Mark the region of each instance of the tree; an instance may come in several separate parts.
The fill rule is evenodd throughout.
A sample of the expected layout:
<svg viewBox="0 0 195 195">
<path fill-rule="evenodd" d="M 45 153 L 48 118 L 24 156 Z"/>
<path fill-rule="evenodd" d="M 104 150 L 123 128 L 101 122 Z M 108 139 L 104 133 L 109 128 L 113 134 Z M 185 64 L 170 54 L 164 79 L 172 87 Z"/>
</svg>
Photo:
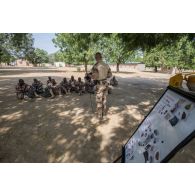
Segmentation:
<svg viewBox="0 0 195 195">
<path fill-rule="evenodd" d="M 55 61 L 60 62 L 66 62 L 66 59 L 65 61 L 66 57 L 62 54 L 64 53 L 60 51 L 58 51 L 54 54 L 55 60 Z"/>
<path fill-rule="evenodd" d="M 123 41 L 122 43 L 122 38 L 117 35 L 119 34 L 113 34 L 109 36 L 111 37 L 107 37 L 107 46 L 106 46 L 108 49 L 107 55 L 108 55 L 110 62 L 115 63 L 117 64 L 116 71 L 119 72 L 119 65 L 122 63 L 127 63 L 125 62 L 129 61 L 133 54 L 133 51 L 131 51 L 126 47 L 126 43 L 125 45 Z"/>
<path fill-rule="evenodd" d="M 53 65 L 54 65 L 55 60 L 56 61 L 55 57 L 55 53 L 51 53 L 53 54 L 49 54 L 48 57 L 48 62 Z"/>
<path fill-rule="evenodd" d="M 191 69 L 194 67 L 195 61 L 195 42 L 194 40 L 190 41 L 187 36 L 183 36 L 180 40 L 177 41 L 175 45 L 171 46 L 167 52 L 169 54 L 167 59 L 167 63 L 172 67 L 176 67 L 180 70 L 184 69 Z"/>
<path fill-rule="evenodd" d="M 130 50 L 142 49 L 143 50 L 149 50 L 159 45 L 166 46 L 168 46 L 174 44 L 183 37 L 186 37 L 188 41 L 190 41 L 194 40 L 195 36 L 195 34 L 191 33 L 121 33 L 117 35 L 122 38 L 123 41 L 127 46 Z"/>
<path fill-rule="evenodd" d="M 59 47 L 62 54 L 61 56 L 66 63 L 80 64 L 84 64 L 85 66 L 85 70 L 87 73 L 87 65 L 91 63 L 93 61 L 94 49 L 95 41 L 97 40 L 98 34 L 88 33 L 67 33 L 69 34 L 62 33 L 58 33 L 60 34 L 56 34 L 56 38 L 53 40 L 54 44 L 58 46 Z"/>
<path fill-rule="evenodd" d="M 0 63 L 2 62 L 9 63 L 14 60 L 14 59 L 19 58 L 25 59 L 29 52 L 32 50 L 33 46 L 34 39 L 32 38 L 32 34 L 24 33 L 1 33 L 0 36 Z"/>
<path fill-rule="evenodd" d="M 104 34 L 96 33 L 97 34 L 91 33 L 80 34 L 78 33 L 72 33 L 68 34 L 57 34 L 55 39 L 52 41 L 60 48 L 60 52 L 57 55 L 67 63 L 80 64 L 84 64 L 85 66 L 85 71 L 87 71 L 87 65 L 93 63 L 94 54 L 97 52 L 100 52 L 104 54 L 104 57 L 107 63 L 116 63 L 117 67 L 116 71 L 118 72 L 119 70 L 119 66 L 121 63 L 125 63 L 132 59 L 135 59 L 138 50 L 134 51 L 132 50 L 130 51 L 127 44 L 124 43 L 123 39 L 120 34 L 102 33 Z"/>
<path fill-rule="evenodd" d="M 194 67 L 195 61 L 195 41 L 193 40 L 189 40 L 187 35 L 185 35 L 175 42 L 173 44 L 166 46 L 160 44 L 153 48 L 145 52 L 144 59 L 144 61 L 146 65 L 151 67 L 155 67 L 155 71 L 157 71 L 157 67 L 172 67 L 180 69 L 178 70 L 186 69 L 190 69 Z"/>
<path fill-rule="evenodd" d="M 157 72 L 157 68 L 161 66 L 161 56 L 160 58 L 161 54 L 160 55 L 161 51 L 160 49 L 156 47 L 157 48 L 154 48 L 150 50 L 145 52 L 144 57 L 144 62 L 147 67 L 154 67 L 154 71 Z"/>
<path fill-rule="evenodd" d="M 53 40 L 56 45 L 60 48 L 60 52 L 56 56 L 63 61 L 67 63 L 78 64 L 85 64 L 85 69 L 87 72 L 87 65 L 93 62 L 94 53 L 98 52 L 102 52 L 107 63 L 117 63 L 117 72 L 119 71 L 119 67 L 121 63 L 131 62 L 129 61 L 139 62 L 143 61 L 147 64 L 145 65 L 154 67 L 156 72 L 158 67 L 170 67 L 177 66 L 178 68 L 182 68 L 193 67 L 194 61 L 194 42 L 195 34 L 183 33 L 136 33 L 132 34 L 128 33 L 117 33 L 119 34 L 107 33 L 100 34 L 88 33 L 83 34 L 76 33 L 72 33 L 68 34 L 57 34 L 55 39 Z M 144 52 L 144 58 L 142 57 Z"/>
<path fill-rule="evenodd" d="M 49 63 L 54 64 L 54 62 L 66 62 L 64 60 L 65 58 L 62 52 L 60 51 L 58 51 L 54 53 L 48 55 L 48 59 Z"/>
<path fill-rule="evenodd" d="M 30 52 L 29 53 L 28 58 L 27 56 L 28 61 L 29 61 L 35 66 L 37 66 L 39 63 L 39 65 L 43 63 L 47 63 L 49 62 L 48 53 L 44 50 L 37 48 L 35 49 Z"/>
<path fill-rule="evenodd" d="M 123 41 L 122 34 L 113 33 L 111 34 L 100 34 L 98 38 L 99 38 L 96 44 L 96 51 L 100 51 L 104 54 L 106 62 L 109 63 L 116 63 L 116 71 L 119 72 L 119 70 L 120 64 L 130 62 L 142 62 L 143 60 L 143 53 L 141 49 L 134 49 L 130 50 L 128 46 L 128 44 Z"/>
</svg>

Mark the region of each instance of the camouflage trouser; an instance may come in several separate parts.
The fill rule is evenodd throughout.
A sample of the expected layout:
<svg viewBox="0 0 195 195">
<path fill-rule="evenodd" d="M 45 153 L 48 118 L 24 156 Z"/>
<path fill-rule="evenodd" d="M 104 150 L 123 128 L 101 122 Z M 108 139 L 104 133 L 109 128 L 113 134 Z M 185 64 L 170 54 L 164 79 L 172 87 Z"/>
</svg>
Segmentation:
<svg viewBox="0 0 195 195">
<path fill-rule="evenodd" d="M 103 82 L 105 83 L 97 84 L 96 89 L 96 106 L 99 119 L 100 118 L 102 118 L 106 111 L 106 105 L 108 90 L 108 84 L 107 82 Z"/>
<path fill-rule="evenodd" d="M 50 91 L 51 89 L 54 94 L 55 95 L 59 95 L 59 91 L 60 89 L 59 85 L 55 85 L 57 86 L 49 86 L 45 87 Z"/>
<path fill-rule="evenodd" d="M 34 92 L 32 88 L 32 87 L 29 86 L 29 87 L 23 90 L 20 90 L 16 91 L 16 95 L 17 99 L 20 99 L 21 100 L 25 98 L 25 96 L 29 97 L 30 98 L 34 98 L 35 96 Z"/>
</svg>

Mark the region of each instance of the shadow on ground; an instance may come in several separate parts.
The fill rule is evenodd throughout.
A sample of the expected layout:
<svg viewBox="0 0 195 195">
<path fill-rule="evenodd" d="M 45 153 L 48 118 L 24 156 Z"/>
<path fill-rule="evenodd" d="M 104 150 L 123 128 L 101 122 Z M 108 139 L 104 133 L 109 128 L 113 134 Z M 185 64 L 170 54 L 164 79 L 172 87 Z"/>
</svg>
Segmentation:
<svg viewBox="0 0 195 195">
<path fill-rule="evenodd" d="M 133 133 L 138 125 L 154 104 L 159 98 L 165 89 L 167 81 L 147 78 L 142 78 L 131 76 L 129 78 L 117 77 L 119 81 L 119 86 L 113 90 L 113 94 L 108 96 L 108 104 L 109 108 L 107 118 L 103 122 L 99 123 L 96 118 L 93 112 L 95 106 L 94 95 L 90 100 L 90 95 L 86 94 L 80 97 L 76 94 L 65 96 L 61 98 L 49 99 L 40 98 L 34 100 L 22 101 L 16 100 L 13 88 L 18 79 L 8 75 L 5 77 L 1 76 L 0 81 L 0 162 L 113 162 L 121 153 L 121 147 Z M 180 152 L 186 156 L 185 162 L 195 162 L 194 152 L 191 151 L 195 144 L 190 144 Z M 178 162 L 183 162 L 180 154 L 173 159 Z M 45 75 L 38 78 L 45 83 L 47 78 Z M 62 75 L 53 77 L 59 82 L 62 78 Z M 26 78 L 29 85 L 34 77 Z M 90 102 L 92 98 L 92 110 Z"/>
</svg>

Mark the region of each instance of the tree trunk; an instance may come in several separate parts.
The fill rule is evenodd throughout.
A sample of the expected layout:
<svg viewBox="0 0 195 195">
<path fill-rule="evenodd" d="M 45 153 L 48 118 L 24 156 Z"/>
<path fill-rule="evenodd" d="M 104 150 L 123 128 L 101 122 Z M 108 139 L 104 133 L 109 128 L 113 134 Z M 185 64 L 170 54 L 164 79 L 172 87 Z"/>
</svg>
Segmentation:
<svg viewBox="0 0 195 195">
<path fill-rule="evenodd" d="M 154 69 L 155 72 L 159 71 L 158 70 L 157 66 L 155 66 Z"/>
<path fill-rule="evenodd" d="M 121 64 L 117 63 L 116 70 L 116 72 L 119 72 L 119 65 Z"/>
<path fill-rule="evenodd" d="M 84 61 L 85 71 L 87 74 L 87 67 L 88 61 L 86 57 L 86 54 L 84 54 Z"/>
<path fill-rule="evenodd" d="M 85 63 L 85 72 L 87 72 L 87 63 Z"/>
</svg>

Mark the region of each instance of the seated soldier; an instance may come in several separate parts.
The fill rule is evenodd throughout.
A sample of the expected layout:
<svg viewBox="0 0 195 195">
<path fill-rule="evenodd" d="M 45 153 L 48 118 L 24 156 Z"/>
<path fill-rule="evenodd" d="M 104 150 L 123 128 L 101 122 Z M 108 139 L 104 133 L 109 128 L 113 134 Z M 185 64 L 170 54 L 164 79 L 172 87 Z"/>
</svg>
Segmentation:
<svg viewBox="0 0 195 195">
<path fill-rule="evenodd" d="M 91 74 L 90 73 L 86 73 L 84 78 L 85 82 L 92 80 L 91 79 Z"/>
<path fill-rule="evenodd" d="M 94 87 L 95 85 L 92 79 L 91 80 L 91 76 L 90 73 L 86 73 L 84 78 L 85 82 L 85 90 L 89 93 L 94 93 Z"/>
<path fill-rule="evenodd" d="M 110 81 L 110 85 L 115 86 L 119 85 L 118 84 L 118 82 L 115 77 L 115 76 L 113 76 Z"/>
<path fill-rule="evenodd" d="M 23 100 L 21 99 L 25 99 L 29 97 L 30 86 L 29 85 L 25 83 L 23 79 L 19 79 L 19 81 L 17 85 L 16 86 L 16 94 L 17 98 Z"/>
<path fill-rule="evenodd" d="M 50 82 L 51 84 L 52 79 L 49 75 L 47 82 L 47 86 Z"/>
<path fill-rule="evenodd" d="M 67 78 L 63 78 L 62 83 L 61 81 L 59 88 L 60 86 L 60 89 L 61 93 L 66 94 L 69 92 L 70 92 L 70 86 L 68 80 L 67 82 Z"/>
<path fill-rule="evenodd" d="M 71 79 L 69 80 L 70 92 L 71 92 L 75 91 L 76 93 L 76 79 L 75 81 L 74 76 L 71 76 Z"/>
<path fill-rule="evenodd" d="M 51 87 L 52 83 L 50 82 L 52 82 L 52 78 L 49 76 L 47 81 L 45 90 L 44 95 L 44 97 L 49 97 L 53 98 L 54 96 L 55 95 L 52 96 L 53 93 L 49 91 L 51 91 Z M 51 93 L 52 93 L 52 94 L 51 95 Z"/>
<path fill-rule="evenodd" d="M 76 83 L 76 92 L 79 93 L 80 96 L 82 94 L 85 93 L 85 85 L 83 81 L 82 81 L 80 77 L 79 77 L 77 82 Z"/>
<path fill-rule="evenodd" d="M 56 94 L 57 95 L 60 94 L 59 86 L 57 84 L 55 80 L 56 79 L 51 79 L 51 83 L 50 81 L 48 82 L 47 83 L 47 87 L 51 95 L 51 98 L 54 98 Z"/>
<path fill-rule="evenodd" d="M 34 80 L 33 78 L 32 89 L 33 90 L 36 97 L 40 97 L 38 96 L 44 93 L 43 85 L 42 82 L 38 80 L 35 78 Z"/>
</svg>

